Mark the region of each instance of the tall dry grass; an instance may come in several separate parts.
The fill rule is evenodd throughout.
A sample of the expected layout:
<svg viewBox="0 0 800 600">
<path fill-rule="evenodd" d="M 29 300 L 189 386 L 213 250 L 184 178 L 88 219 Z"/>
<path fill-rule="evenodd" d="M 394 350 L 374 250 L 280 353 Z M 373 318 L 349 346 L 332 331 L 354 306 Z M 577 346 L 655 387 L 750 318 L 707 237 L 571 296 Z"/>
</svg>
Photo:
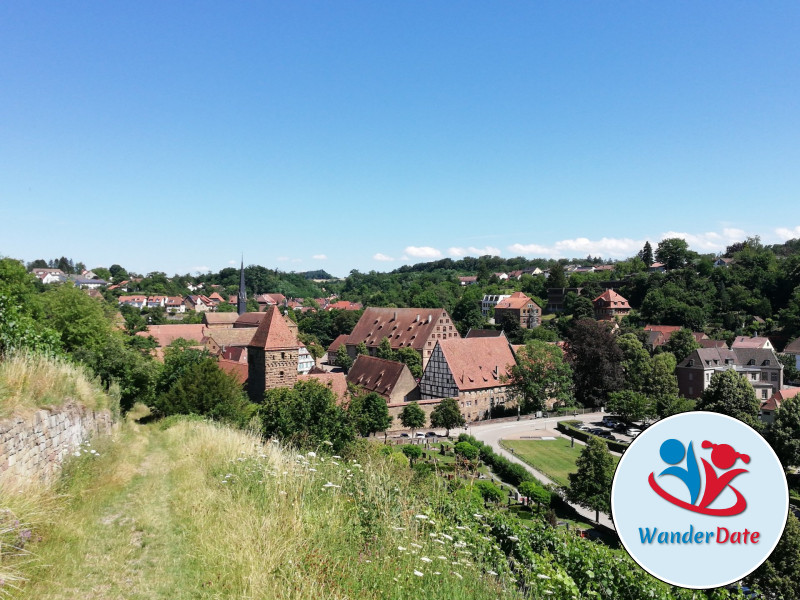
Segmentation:
<svg viewBox="0 0 800 600">
<path fill-rule="evenodd" d="M 118 412 L 119 398 L 119 387 L 113 384 L 107 393 L 98 379 L 92 377 L 85 368 L 58 357 L 50 357 L 28 352 L 17 352 L 7 356 L 0 363 L 0 419 L 15 414 L 24 414 L 40 408 L 52 408 L 64 405 L 67 401 L 73 401 L 93 410 L 99 410 L 109 408 L 114 412 Z"/>
</svg>

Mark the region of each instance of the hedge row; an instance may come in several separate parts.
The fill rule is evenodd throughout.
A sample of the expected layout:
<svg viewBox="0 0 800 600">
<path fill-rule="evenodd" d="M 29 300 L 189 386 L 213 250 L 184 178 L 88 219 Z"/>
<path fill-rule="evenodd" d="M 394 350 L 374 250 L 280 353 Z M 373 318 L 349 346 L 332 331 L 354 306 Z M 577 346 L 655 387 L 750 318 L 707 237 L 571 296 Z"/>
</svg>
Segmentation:
<svg viewBox="0 0 800 600">
<path fill-rule="evenodd" d="M 490 446 L 466 434 L 459 435 L 459 442 L 467 442 L 479 449 L 479 455 L 484 464 L 488 465 L 499 478 L 506 483 L 516 487 L 521 483 L 527 481 L 536 484 L 545 489 L 537 479 L 522 465 L 514 463 L 502 456 L 495 453 Z"/>
<path fill-rule="evenodd" d="M 567 435 L 572 436 L 581 441 L 587 442 L 590 437 L 595 437 L 593 434 L 577 429 L 576 425 L 581 424 L 581 421 L 576 421 L 572 420 L 558 422 L 557 427 L 558 430 Z M 609 450 L 622 453 L 628 448 L 628 444 L 610 440 L 606 440 Z"/>
</svg>

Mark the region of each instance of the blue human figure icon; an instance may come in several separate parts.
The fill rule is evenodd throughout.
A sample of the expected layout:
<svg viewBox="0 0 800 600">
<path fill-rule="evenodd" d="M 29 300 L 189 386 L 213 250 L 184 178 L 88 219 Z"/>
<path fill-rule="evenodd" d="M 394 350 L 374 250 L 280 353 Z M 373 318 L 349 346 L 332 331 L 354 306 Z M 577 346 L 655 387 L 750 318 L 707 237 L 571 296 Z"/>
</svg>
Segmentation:
<svg viewBox="0 0 800 600">
<path fill-rule="evenodd" d="M 690 494 L 690 503 L 694 505 L 700 493 L 701 483 L 700 472 L 691 441 L 687 451 L 684 447 L 683 443 L 676 439 L 668 439 L 661 444 L 660 451 L 660 455 L 665 463 L 672 465 L 661 472 L 658 476 L 668 475 L 672 475 L 677 477 L 682 480 L 687 487 Z M 677 466 L 686 456 L 686 468 Z"/>
</svg>

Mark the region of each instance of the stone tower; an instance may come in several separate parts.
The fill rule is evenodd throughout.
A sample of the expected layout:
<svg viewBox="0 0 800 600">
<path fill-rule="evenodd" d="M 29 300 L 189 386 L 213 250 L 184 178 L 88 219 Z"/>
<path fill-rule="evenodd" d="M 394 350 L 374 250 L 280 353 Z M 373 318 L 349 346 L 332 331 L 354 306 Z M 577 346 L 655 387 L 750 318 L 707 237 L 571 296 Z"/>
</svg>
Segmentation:
<svg viewBox="0 0 800 600">
<path fill-rule="evenodd" d="M 281 387 L 293 387 L 298 380 L 298 354 L 300 345 L 295 333 L 290 329 L 277 306 L 270 306 L 247 347 L 248 361 L 248 394 L 252 402 L 262 403 L 265 390 Z"/>
<path fill-rule="evenodd" d="M 237 309 L 239 316 L 247 312 L 246 304 L 247 296 L 246 298 L 245 280 L 243 266 L 243 257 L 240 270 L 240 284 L 238 293 L 237 304 Z"/>
</svg>

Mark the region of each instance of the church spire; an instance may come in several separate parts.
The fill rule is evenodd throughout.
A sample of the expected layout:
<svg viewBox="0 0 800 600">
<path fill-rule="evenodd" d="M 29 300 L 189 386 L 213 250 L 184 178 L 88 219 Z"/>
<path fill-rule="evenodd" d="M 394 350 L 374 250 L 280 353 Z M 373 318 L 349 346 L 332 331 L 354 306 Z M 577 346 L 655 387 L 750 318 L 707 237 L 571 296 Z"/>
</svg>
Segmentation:
<svg viewBox="0 0 800 600">
<path fill-rule="evenodd" d="M 246 298 L 245 280 L 243 264 L 243 256 L 242 259 L 240 273 L 240 283 L 237 301 L 237 309 L 239 316 L 247 312 L 246 304 L 247 296 Z"/>
</svg>

